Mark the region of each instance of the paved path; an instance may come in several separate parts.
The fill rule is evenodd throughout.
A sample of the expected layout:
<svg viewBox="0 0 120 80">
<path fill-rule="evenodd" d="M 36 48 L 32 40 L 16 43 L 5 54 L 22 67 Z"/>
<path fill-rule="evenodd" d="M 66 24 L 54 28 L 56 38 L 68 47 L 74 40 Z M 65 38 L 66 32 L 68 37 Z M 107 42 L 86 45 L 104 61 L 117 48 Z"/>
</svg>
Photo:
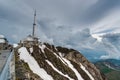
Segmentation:
<svg viewBox="0 0 120 80">
<path fill-rule="evenodd" d="M 10 54 L 10 51 L 8 50 L 1 50 L 0 53 L 0 73 L 1 73 L 5 65 L 8 58 Z"/>
</svg>

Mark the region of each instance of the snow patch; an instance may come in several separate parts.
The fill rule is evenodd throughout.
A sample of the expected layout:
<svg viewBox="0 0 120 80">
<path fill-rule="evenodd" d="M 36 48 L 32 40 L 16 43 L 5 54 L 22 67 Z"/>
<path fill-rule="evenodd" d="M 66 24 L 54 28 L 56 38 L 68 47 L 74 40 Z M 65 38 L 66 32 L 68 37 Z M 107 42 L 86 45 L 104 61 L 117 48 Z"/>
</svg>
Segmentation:
<svg viewBox="0 0 120 80">
<path fill-rule="evenodd" d="M 59 56 L 55 53 L 53 52 L 55 56 L 61 60 L 65 65 L 67 65 L 64 60 L 63 60 L 61 55 L 62 55 L 59 51 L 60 56 Z"/>
<path fill-rule="evenodd" d="M 30 53 L 34 52 L 33 51 L 33 47 L 30 48 Z"/>
<path fill-rule="evenodd" d="M 81 69 L 85 71 L 90 78 L 91 80 L 95 80 L 92 76 L 86 69 L 80 62 L 81 68 Z"/>
<path fill-rule="evenodd" d="M 110 64 L 105 63 L 105 67 L 106 66 L 111 69 L 116 70 L 116 69 L 109 65 Z"/>
<path fill-rule="evenodd" d="M 66 65 L 67 65 L 63 59 L 62 60 L 62 56 L 58 56 L 57 54 L 48 48 L 46 47 L 49 51 L 50 51 L 58 58 Z M 60 53 L 58 54 L 60 55 Z"/>
<path fill-rule="evenodd" d="M 25 47 L 21 47 L 18 51 L 19 54 L 20 52 L 20 59 L 23 60 L 28 63 L 28 64 L 30 68 L 33 72 L 34 73 L 38 74 L 43 80 L 53 80 L 53 78 L 48 74 L 47 73 L 44 69 L 39 67 L 39 65 L 35 59 L 33 59 L 35 58 L 31 56 Z"/>
<path fill-rule="evenodd" d="M 70 80 L 75 80 L 69 77 L 69 76 L 64 74 L 53 66 L 53 65 L 50 61 L 46 60 L 47 63 L 57 72 L 63 76 L 69 79 Z"/>
<path fill-rule="evenodd" d="M 71 61 L 66 60 L 68 59 L 63 58 L 64 60 L 68 65 L 75 73 L 76 77 L 77 75 L 78 80 L 84 80 L 79 73 L 70 62 Z"/>
<path fill-rule="evenodd" d="M 62 53 L 59 52 L 60 58 L 61 61 L 66 65 L 68 64 L 63 60 L 63 56 Z"/>
<path fill-rule="evenodd" d="M 13 46 L 14 48 L 18 47 L 18 44 L 13 44 Z"/>
<path fill-rule="evenodd" d="M 44 50 L 46 47 L 45 45 L 39 45 L 39 48 L 41 48 L 42 52 L 45 53 Z"/>
</svg>

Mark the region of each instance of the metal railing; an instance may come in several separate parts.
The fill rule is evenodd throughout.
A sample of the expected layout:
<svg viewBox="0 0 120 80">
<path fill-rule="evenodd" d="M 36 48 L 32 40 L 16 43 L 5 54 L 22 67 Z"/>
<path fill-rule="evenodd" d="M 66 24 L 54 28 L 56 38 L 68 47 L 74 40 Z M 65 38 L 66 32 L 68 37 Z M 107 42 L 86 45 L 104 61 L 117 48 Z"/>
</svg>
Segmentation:
<svg viewBox="0 0 120 80">
<path fill-rule="evenodd" d="M 3 68 L 0 74 L 0 80 L 14 80 L 10 78 L 13 77 L 11 75 L 11 64 L 10 64 L 14 55 L 13 52 L 10 52 L 10 54 L 6 62 L 6 63 Z"/>
</svg>

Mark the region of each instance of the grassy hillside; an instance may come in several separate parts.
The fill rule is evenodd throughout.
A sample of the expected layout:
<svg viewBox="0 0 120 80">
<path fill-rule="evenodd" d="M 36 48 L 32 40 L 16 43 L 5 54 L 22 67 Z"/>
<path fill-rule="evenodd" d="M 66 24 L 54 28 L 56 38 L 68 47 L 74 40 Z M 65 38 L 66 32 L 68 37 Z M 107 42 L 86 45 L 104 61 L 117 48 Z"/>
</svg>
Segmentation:
<svg viewBox="0 0 120 80">
<path fill-rule="evenodd" d="M 104 62 L 100 61 L 98 62 L 97 62 L 94 64 L 98 67 L 96 68 L 99 68 L 102 73 L 106 75 L 104 76 L 106 76 L 108 80 L 120 80 L 120 71 L 115 70 L 107 67 Z"/>
</svg>

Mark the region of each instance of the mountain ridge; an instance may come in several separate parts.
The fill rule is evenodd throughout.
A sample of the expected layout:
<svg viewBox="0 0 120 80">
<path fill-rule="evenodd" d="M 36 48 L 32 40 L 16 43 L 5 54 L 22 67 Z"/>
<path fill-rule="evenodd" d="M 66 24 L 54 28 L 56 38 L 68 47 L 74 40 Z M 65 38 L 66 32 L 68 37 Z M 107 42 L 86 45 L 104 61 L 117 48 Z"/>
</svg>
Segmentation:
<svg viewBox="0 0 120 80">
<path fill-rule="evenodd" d="M 38 76 L 44 80 L 104 80 L 99 70 L 91 63 L 80 53 L 77 51 L 73 49 L 70 49 L 58 46 L 59 47 L 56 47 L 47 43 L 38 43 L 37 45 L 35 44 L 29 47 L 21 43 L 16 49 L 16 53 L 20 55 L 17 56 L 19 57 L 19 61 L 21 61 L 21 60 L 28 64 L 29 68 L 31 69 L 33 73 L 37 74 Z M 36 63 L 39 69 L 37 70 L 41 70 L 41 69 L 45 71 L 47 76 L 49 76 L 49 79 L 47 79 L 39 72 L 41 71 L 35 73 L 34 69 L 35 65 L 32 69 L 31 66 L 32 65 L 30 65 L 32 61 L 30 59 L 34 59 L 33 61 L 35 61 L 34 64 Z M 27 76 L 26 76 L 25 78 L 31 78 Z M 20 78 L 18 74 L 17 76 L 19 78 Z M 29 56 L 29 61 L 27 57 L 28 57 Z M 39 80 L 38 78 L 37 80 Z M 25 56 L 26 55 L 28 56 Z"/>
</svg>

